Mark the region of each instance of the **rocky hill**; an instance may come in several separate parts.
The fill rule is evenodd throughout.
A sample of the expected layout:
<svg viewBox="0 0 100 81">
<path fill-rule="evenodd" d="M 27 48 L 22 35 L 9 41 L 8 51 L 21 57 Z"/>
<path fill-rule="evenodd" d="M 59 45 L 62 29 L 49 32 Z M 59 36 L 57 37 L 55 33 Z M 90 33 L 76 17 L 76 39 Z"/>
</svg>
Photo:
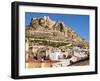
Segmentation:
<svg viewBox="0 0 100 81">
<path fill-rule="evenodd" d="M 39 45 L 37 44 L 52 46 L 57 47 L 69 45 L 70 44 L 72 46 L 79 46 L 83 48 L 88 48 L 89 46 L 88 42 L 79 36 L 79 34 L 78 34 L 69 27 L 62 22 L 60 21 L 54 21 L 49 18 L 49 16 L 43 16 L 45 17 L 36 18 L 32 18 L 30 24 L 30 26 L 28 27 L 26 27 L 26 31 L 25 34 L 27 40 L 28 38 L 30 42 Z"/>
</svg>

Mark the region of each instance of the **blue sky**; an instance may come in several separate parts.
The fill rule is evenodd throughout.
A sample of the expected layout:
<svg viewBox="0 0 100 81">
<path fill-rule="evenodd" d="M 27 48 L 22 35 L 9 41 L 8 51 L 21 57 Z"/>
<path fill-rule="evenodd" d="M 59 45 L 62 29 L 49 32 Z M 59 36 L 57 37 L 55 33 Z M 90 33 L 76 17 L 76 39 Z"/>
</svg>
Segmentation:
<svg viewBox="0 0 100 81">
<path fill-rule="evenodd" d="M 28 25 L 30 25 L 31 18 L 37 18 L 45 16 L 49 16 L 52 20 L 57 21 L 58 20 L 64 22 L 64 24 L 71 28 L 72 29 L 76 32 L 83 38 L 88 41 L 89 41 L 89 15 L 80 15 L 76 14 L 78 15 L 72 14 L 60 14 L 46 13 L 38 13 L 34 12 L 36 13 L 30 12 L 26 12 L 25 15 L 25 23 L 26 27 Z"/>
</svg>

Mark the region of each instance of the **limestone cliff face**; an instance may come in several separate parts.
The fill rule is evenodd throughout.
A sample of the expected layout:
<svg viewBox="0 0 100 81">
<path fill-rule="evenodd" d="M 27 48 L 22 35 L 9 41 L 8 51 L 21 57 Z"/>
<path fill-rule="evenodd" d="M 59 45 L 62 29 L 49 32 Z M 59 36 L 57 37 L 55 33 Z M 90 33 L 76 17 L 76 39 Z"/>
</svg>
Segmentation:
<svg viewBox="0 0 100 81">
<path fill-rule="evenodd" d="M 49 18 L 49 16 L 43 16 L 45 17 L 37 18 L 33 18 L 30 23 L 30 27 L 27 28 L 26 26 L 26 33 L 25 31 L 26 38 L 31 38 L 41 40 L 47 40 L 45 41 L 49 40 L 49 42 L 52 41 L 57 43 L 60 42 L 60 45 L 58 43 L 58 46 L 62 45 L 65 45 L 71 43 L 73 45 L 77 45 L 82 47 L 87 48 L 89 47 L 88 42 L 87 42 L 83 39 L 74 31 L 63 23 L 64 22 L 58 21 L 54 21 Z"/>
</svg>

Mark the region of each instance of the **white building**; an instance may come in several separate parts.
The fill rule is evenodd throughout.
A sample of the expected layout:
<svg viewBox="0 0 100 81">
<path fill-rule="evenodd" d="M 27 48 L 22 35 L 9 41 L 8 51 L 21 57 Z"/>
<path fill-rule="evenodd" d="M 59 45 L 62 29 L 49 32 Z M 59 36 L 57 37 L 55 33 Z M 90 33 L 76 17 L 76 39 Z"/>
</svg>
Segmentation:
<svg viewBox="0 0 100 81">
<path fill-rule="evenodd" d="M 58 52 L 53 52 L 49 54 L 49 59 L 52 60 L 59 60 L 60 53 Z"/>
</svg>

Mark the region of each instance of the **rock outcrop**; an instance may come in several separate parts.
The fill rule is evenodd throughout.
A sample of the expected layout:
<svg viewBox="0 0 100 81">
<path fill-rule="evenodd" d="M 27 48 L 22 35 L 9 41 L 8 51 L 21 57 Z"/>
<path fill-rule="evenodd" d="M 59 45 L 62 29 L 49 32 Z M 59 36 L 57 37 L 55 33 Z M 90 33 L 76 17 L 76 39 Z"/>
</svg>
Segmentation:
<svg viewBox="0 0 100 81">
<path fill-rule="evenodd" d="M 30 23 L 30 27 L 26 27 L 26 33 L 25 31 L 26 35 L 25 33 L 26 38 L 31 39 L 37 40 L 33 43 L 36 43 L 36 41 L 41 42 L 41 44 L 47 45 L 56 46 L 58 47 L 63 45 L 63 46 L 68 44 L 72 44 L 72 46 L 79 46 L 83 48 L 89 48 L 89 46 L 88 42 L 79 36 L 79 34 L 78 34 L 70 28 L 63 23 L 64 22 L 58 21 L 54 21 L 49 18 L 49 16 L 43 16 L 45 17 L 37 18 L 32 18 L 32 19 Z"/>
</svg>

